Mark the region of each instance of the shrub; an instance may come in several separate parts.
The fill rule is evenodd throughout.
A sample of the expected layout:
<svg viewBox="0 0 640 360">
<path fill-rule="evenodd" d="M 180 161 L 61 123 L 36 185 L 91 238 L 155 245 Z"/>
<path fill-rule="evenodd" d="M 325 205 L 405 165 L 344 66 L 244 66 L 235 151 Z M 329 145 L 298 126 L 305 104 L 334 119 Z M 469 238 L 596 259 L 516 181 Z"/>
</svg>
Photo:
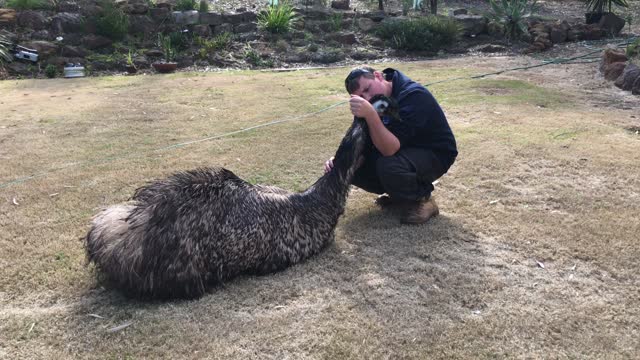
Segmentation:
<svg viewBox="0 0 640 360">
<path fill-rule="evenodd" d="M 45 0 L 6 0 L 6 7 L 11 8 L 17 10 L 28 10 L 47 9 L 51 8 L 50 4 Z"/>
<path fill-rule="evenodd" d="M 199 57 L 204 59 L 209 54 L 213 53 L 218 50 L 227 49 L 231 45 L 233 38 L 233 34 L 225 32 L 216 36 L 211 40 L 204 38 L 200 37 L 196 37 L 195 41 L 196 45 L 200 46 L 198 53 Z"/>
<path fill-rule="evenodd" d="M 178 11 L 182 11 L 197 10 L 197 5 L 196 0 L 178 0 L 176 4 L 175 9 Z"/>
<path fill-rule="evenodd" d="M 293 7 L 287 3 L 283 2 L 276 6 L 270 6 L 265 12 L 258 14 L 258 24 L 261 29 L 274 33 L 286 33 L 291 29 L 292 23 L 296 19 Z"/>
<path fill-rule="evenodd" d="M 505 35 L 508 39 L 516 39 L 528 32 L 526 19 L 532 15 L 537 10 L 536 5 L 536 0 L 530 3 L 529 0 L 500 0 L 500 3 L 495 0 L 489 0 L 491 8 L 491 12 L 487 16 L 491 21 L 500 25 L 503 27 Z"/>
<path fill-rule="evenodd" d="M 435 52 L 445 46 L 454 42 L 458 37 L 460 30 L 458 25 L 454 20 L 432 16 L 422 17 L 422 18 L 398 20 L 394 21 L 384 22 L 377 31 L 378 36 L 386 40 L 394 48 L 406 50 L 422 50 Z"/>
<path fill-rule="evenodd" d="M 626 49 L 626 55 L 630 58 L 640 58 L 640 38 L 636 38 L 636 40 L 628 45 Z"/>
<path fill-rule="evenodd" d="M 129 25 L 128 17 L 121 9 L 117 8 L 112 1 L 104 1 L 102 4 L 102 13 L 95 18 L 96 30 L 97 34 L 116 40 L 122 40 L 128 31 Z"/>
<path fill-rule="evenodd" d="M 244 50 L 245 54 L 245 59 L 248 63 L 257 67 L 273 67 L 274 63 L 272 59 L 263 60 L 258 52 L 254 50 L 248 43 Z"/>
<path fill-rule="evenodd" d="M 174 60 L 176 51 L 175 50 L 175 49 L 172 45 L 170 36 L 164 36 L 163 34 L 159 33 L 157 43 L 158 41 L 158 46 L 162 49 L 164 56 L 165 63 L 166 62 L 171 62 Z"/>
<path fill-rule="evenodd" d="M 175 31 L 168 34 L 171 44 L 172 47 L 178 51 L 182 51 L 188 48 L 189 46 L 189 35 L 181 31 Z"/>
<path fill-rule="evenodd" d="M 45 74 L 47 77 L 48 78 L 55 78 L 57 74 L 57 70 L 55 66 L 56 65 L 50 64 L 46 66 L 45 70 Z"/>
<path fill-rule="evenodd" d="M 0 34 L 0 65 L 4 63 L 4 62 L 8 62 L 12 61 L 12 57 L 7 47 L 9 43 L 8 39 L 4 36 Z"/>
<path fill-rule="evenodd" d="M 333 13 L 330 18 L 329 24 L 332 31 L 339 31 L 342 29 L 343 15 L 342 13 Z"/>
</svg>

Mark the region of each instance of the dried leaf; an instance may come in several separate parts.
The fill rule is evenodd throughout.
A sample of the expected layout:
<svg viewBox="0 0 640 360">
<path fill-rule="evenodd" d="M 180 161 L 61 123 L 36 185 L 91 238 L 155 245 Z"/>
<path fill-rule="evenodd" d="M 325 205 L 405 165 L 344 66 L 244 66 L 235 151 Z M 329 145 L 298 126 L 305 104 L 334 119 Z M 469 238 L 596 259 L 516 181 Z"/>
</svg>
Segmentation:
<svg viewBox="0 0 640 360">
<path fill-rule="evenodd" d="M 107 330 L 107 332 L 112 332 L 110 333 L 117 332 L 126 328 L 132 325 L 132 322 L 127 322 L 123 324 Z"/>
</svg>

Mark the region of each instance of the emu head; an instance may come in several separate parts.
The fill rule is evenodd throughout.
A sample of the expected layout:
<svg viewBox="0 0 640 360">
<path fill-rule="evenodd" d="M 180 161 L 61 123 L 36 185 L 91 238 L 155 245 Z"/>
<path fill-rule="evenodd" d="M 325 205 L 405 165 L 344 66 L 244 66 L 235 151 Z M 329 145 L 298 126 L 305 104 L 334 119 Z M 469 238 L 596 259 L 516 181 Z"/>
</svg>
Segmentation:
<svg viewBox="0 0 640 360">
<path fill-rule="evenodd" d="M 373 146 L 373 144 L 370 138 L 367 124 L 365 119 L 356 117 L 346 134 L 336 154 L 336 158 L 343 156 L 346 163 L 358 163 L 365 150 Z M 369 100 L 371 104 L 381 117 L 385 115 L 397 118 L 398 108 L 396 101 L 383 95 L 376 95 Z"/>
</svg>

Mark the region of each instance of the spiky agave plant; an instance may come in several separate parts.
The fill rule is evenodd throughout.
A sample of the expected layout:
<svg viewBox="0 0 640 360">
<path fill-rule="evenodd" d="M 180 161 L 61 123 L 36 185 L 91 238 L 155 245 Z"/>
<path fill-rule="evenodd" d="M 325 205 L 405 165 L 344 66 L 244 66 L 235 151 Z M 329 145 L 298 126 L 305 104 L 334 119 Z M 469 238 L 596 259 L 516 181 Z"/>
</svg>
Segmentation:
<svg viewBox="0 0 640 360">
<path fill-rule="evenodd" d="M 487 15 L 489 19 L 503 26 L 505 36 L 511 40 L 519 38 L 520 36 L 528 31 L 526 19 L 532 16 L 537 10 L 537 1 L 535 0 L 531 2 L 528 0 L 489 0 L 491 8 L 491 12 Z"/>
<path fill-rule="evenodd" d="M 604 13 L 606 8 L 610 12 L 612 12 L 612 6 L 615 5 L 627 8 L 628 4 L 627 0 L 585 0 L 586 6 L 589 12 L 597 13 L 600 14 Z"/>
</svg>

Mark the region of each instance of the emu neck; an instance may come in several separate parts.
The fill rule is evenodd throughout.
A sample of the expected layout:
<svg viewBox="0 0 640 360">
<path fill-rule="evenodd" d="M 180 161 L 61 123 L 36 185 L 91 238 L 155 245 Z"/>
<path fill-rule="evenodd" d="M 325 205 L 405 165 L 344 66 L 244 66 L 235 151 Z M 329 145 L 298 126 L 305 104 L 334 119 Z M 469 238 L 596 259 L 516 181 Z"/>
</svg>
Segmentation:
<svg viewBox="0 0 640 360">
<path fill-rule="evenodd" d="M 313 198 L 319 203 L 328 205 L 336 210 L 337 216 L 343 212 L 351 181 L 357 168 L 357 161 L 353 159 L 360 157 L 359 154 L 347 154 L 339 150 L 335 157 L 333 170 L 324 175 L 313 185 L 307 190 L 304 194 Z"/>
</svg>

